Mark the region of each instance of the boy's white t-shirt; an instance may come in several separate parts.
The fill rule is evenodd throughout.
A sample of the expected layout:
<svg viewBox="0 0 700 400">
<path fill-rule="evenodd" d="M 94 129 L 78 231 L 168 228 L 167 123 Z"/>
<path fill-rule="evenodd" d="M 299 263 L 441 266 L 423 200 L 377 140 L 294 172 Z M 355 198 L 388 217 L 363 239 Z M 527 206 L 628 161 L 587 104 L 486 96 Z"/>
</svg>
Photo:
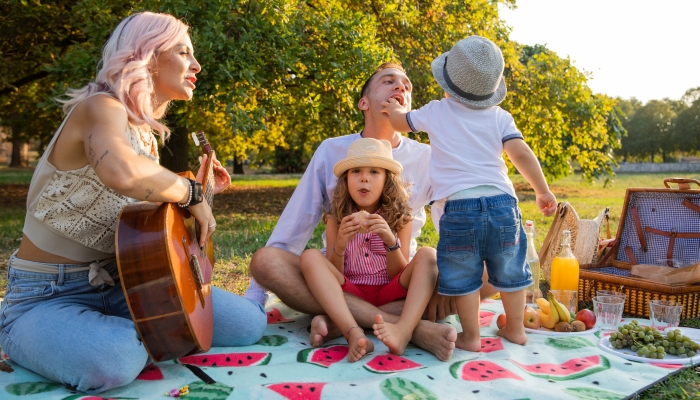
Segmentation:
<svg viewBox="0 0 700 400">
<path fill-rule="evenodd" d="M 517 199 L 513 185 L 508 175 L 508 170 L 503 157 L 503 142 L 512 139 L 523 139 L 523 135 L 517 128 L 511 114 L 497 106 L 480 109 L 470 108 L 451 97 L 433 101 L 424 106 L 407 114 L 407 121 L 413 132 L 426 132 L 429 136 L 431 149 L 430 178 L 433 194 L 432 200 L 440 200 L 462 190 L 482 185 L 494 186 Z"/>
</svg>

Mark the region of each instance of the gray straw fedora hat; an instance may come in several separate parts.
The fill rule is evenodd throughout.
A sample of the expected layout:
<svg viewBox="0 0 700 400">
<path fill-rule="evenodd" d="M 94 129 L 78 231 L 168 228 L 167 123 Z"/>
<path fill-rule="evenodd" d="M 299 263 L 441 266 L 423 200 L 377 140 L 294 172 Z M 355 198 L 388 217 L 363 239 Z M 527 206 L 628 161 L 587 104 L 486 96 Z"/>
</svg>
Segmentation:
<svg viewBox="0 0 700 400">
<path fill-rule="evenodd" d="M 466 105 L 478 108 L 484 108 L 497 105 L 503 101 L 507 91 L 503 76 L 504 60 L 500 50 L 491 40 L 478 36 L 470 36 L 456 43 L 450 51 L 437 57 L 431 64 L 433 76 L 444 90 L 457 100 Z"/>
<path fill-rule="evenodd" d="M 393 159 L 391 143 L 386 140 L 379 140 L 371 138 L 360 138 L 350 144 L 346 157 L 334 165 L 334 174 L 339 177 L 344 172 L 352 168 L 361 167 L 377 167 L 386 169 L 398 175 L 402 170 L 402 165 L 397 161 Z"/>
</svg>

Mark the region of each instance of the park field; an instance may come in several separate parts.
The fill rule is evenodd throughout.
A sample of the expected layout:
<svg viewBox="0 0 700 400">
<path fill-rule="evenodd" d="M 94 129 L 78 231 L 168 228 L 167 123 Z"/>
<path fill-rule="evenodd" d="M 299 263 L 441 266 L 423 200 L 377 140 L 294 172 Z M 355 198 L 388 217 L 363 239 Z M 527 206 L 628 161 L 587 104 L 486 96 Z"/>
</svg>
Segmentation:
<svg viewBox="0 0 700 400">
<path fill-rule="evenodd" d="M 283 209 L 299 181 L 300 175 L 255 175 L 233 176 L 232 184 L 226 191 L 215 198 L 214 208 L 217 221 L 217 230 L 214 237 L 216 260 L 213 284 L 242 295 L 249 284 L 249 264 L 252 254 L 266 243 Z M 583 219 L 595 218 L 605 207 L 610 207 L 612 235 L 616 231 L 622 208 L 626 189 L 633 187 L 662 188 L 664 179 L 669 174 L 619 174 L 605 184 L 604 180 L 585 182 L 577 174 L 549 183 L 559 201 L 568 201 Z M 33 170 L 17 170 L 0 168 L 0 271 L 0 298 L 5 294 L 7 260 L 20 243 L 25 211 L 26 194 Z M 635 397 L 641 399 L 694 398 L 700 391 L 700 367 L 684 369 L 678 374 Z M 513 176 L 524 219 L 533 219 L 537 232 L 536 241 L 539 248 L 548 230 L 553 218 L 545 218 L 537 210 L 534 200 L 534 193 L 520 176 Z M 418 243 L 424 246 L 436 246 L 438 237 L 429 218 Z M 322 248 L 321 234 L 324 226 L 317 226 L 308 247 Z M 681 322 L 685 326 L 700 327 L 700 319 L 691 319 Z M 685 176 L 696 179 L 700 178 L 696 176 Z"/>
</svg>

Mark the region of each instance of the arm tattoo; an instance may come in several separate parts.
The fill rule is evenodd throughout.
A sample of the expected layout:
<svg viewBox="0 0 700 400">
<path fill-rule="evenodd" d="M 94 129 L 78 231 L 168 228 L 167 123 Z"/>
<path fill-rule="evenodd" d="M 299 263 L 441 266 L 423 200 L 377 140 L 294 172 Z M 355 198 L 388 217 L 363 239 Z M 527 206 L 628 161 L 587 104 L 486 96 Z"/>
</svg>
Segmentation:
<svg viewBox="0 0 700 400">
<path fill-rule="evenodd" d="M 144 198 L 148 199 L 149 197 L 153 192 L 151 189 L 146 189 L 147 194 L 148 193 L 146 197 Z"/>
<path fill-rule="evenodd" d="M 108 150 L 105 150 L 105 152 L 95 164 L 95 167 L 94 168 L 96 169 L 101 160 L 108 154 Z"/>
<path fill-rule="evenodd" d="M 88 147 L 89 152 L 88 157 L 91 164 L 94 160 L 96 156 L 96 154 L 91 145 L 92 133 L 88 138 L 89 140 Z"/>
</svg>

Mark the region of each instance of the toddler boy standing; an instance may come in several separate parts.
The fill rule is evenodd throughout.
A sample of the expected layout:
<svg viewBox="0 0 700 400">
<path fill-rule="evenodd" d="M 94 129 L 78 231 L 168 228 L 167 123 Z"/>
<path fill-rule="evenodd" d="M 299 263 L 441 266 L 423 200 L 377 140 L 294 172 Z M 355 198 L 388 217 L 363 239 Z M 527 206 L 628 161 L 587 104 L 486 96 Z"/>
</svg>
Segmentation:
<svg viewBox="0 0 700 400">
<path fill-rule="evenodd" d="M 443 295 L 458 296 L 456 303 L 463 331 L 457 335 L 456 347 L 471 351 L 480 351 L 479 311 L 479 290 L 485 261 L 491 285 L 500 290 L 506 316 L 506 326 L 498 331 L 499 335 L 514 343 L 523 344 L 527 342 L 523 323 L 525 298 L 524 290 L 533 283 L 530 269 L 525 260 L 527 244 L 515 193 L 503 156 L 504 150 L 520 173 L 535 190 L 537 206 L 545 216 L 553 216 L 557 205 L 556 197 L 550 191 L 538 161 L 518 130 L 510 113 L 498 107 L 507 94 L 503 77 L 504 61 L 500 49 L 487 38 L 472 35 L 458 42 L 450 51 L 432 61 L 432 74 L 445 92 L 445 99 L 431 102 L 418 110 L 408 112 L 397 100 L 391 98 L 383 104 L 394 129 L 403 132 L 427 132 L 431 146 L 430 178 L 435 200 L 447 199 L 439 225 L 438 260 L 439 275 L 438 292 Z"/>
</svg>

